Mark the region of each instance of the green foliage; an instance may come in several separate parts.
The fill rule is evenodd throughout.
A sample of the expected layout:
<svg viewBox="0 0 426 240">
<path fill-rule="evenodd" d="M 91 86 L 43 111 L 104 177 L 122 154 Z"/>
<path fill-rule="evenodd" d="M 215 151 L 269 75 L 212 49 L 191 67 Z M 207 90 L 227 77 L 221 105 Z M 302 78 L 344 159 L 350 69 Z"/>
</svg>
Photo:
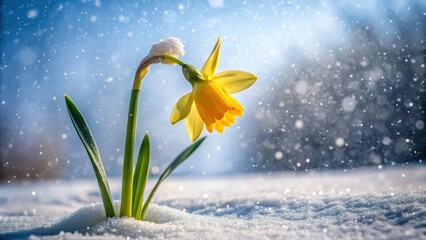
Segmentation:
<svg viewBox="0 0 426 240">
<path fill-rule="evenodd" d="M 130 186 L 131 191 L 126 191 L 125 194 L 129 194 L 125 197 L 132 199 L 130 206 L 125 206 L 125 208 L 131 207 L 129 217 L 133 217 L 138 220 L 144 220 L 148 206 L 153 196 L 160 185 L 169 175 L 193 153 L 207 137 L 204 137 L 195 142 L 178 155 L 165 170 L 159 178 L 144 204 L 144 193 L 149 174 L 150 156 L 150 145 L 149 136 L 146 134 L 141 144 L 139 152 L 136 166 Z M 73 124 L 88 154 L 96 176 L 100 190 L 107 218 L 108 217 L 115 217 L 113 203 L 107 178 L 98 148 L 89 127 L 80 111 L 69 96 L 65 95 L 66 106 Z M 129 173 L 133 174 L 133 170 Z"/>
<path fill-rule="evenodd" d="M 181 164 L 197 149 L 206 138 L 207 137 L 203 137 L 191 145 L 178 155 L 172 162 L 165 170 L 159 178 L 147 199 L 143 207 L 141 215 L 141 219 L 144 220 L 146 213 L 147 209 L 152 198 L 160 184 Z"/>
<path fill-rule="evenodd" d="M 135 170 L 133 182 L 133 194 L 132 211 L 132 215 L 135 219 L 140 220 L 141 218 L 142 209 L 144 196 L 145 187 L 147 182 L 149 173 L 150 157 L 150 143 L 148 135 L 146 134 L 143 140 L 139 151 L 138 158 Z"/>
<path fill-rule="evenodd" d="M 67 108 L 74 127 L 78 134 L 88 154 L 94 170 L 100 190 L 100 191 L 104 206 L 106 215 L 108 217 L 115 217 L 114 209 L 111 195 L 109 185 L 107 179 L 106 173 L 104 169 L 99 151 L 94 138 L 83 116 L 77 107 L 69 96 L 65 95 L 65 99 Z"/>
</svg>

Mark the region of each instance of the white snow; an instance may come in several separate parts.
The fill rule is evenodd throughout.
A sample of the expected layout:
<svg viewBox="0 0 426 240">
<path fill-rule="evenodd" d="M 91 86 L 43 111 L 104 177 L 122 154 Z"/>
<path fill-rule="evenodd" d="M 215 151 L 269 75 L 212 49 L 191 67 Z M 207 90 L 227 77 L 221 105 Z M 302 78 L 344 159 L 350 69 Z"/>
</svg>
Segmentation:
<svg viewBox="0 0 426 240">
<path fill-rule="evenodd" d="M 210 7 L 215 8 L 219 8 L 224 7 L 224 1 L 222 0 L 208 0 L 208 5 L 209 3 Z"/>
<path fill-rule="evenodd" d="M 424 121 L 420 120 L 416 121 L 416 125 L 415 123 L 417 129 L 423 129 L 425 124 L 424 125 Z"/>
<path fill-rule="evenodd" d="M 302 95 L 306 94 L 309 88 L 309 85 L 307 81 L 305 80 L 299 80 L 301 81 L 297 81 L 294 88 L 295 92 Z"/>
<path fill-rule="evenodd" d="M 345 142 L 344 138 L 340 137 L 339 137 L 335 139 L 335 145 L 339 147 L 343 147 L 345 143 Z"/>
<path fill-rule="evenodd" d="M 27 12 L 27 16 L 29 19 L 33 19 L 37 18 L 37 17 L 39 13 L 37 9 L 32 9 Z"/>
<path fill-rule="evenodd" d="M 0 239 L 9 238 L 25 238 L 32 234 L 31 239 L 124 239 L 128 238 L 159 239 L 307 239 L 426 239 L 426 169 L 423 164 L 401 167 L 363 168 L 345 171 L 341 170 L 292 174 L 292 172 L 265 174 L 254 174 L 211 178 L 201 177 L 176 177 L 167 180 L 159 190 L 147 214 L 147 221 L 138 221 L 128 218 L 114 218 L 105 220 L 104 213 L 100 200 L 95 179 L 38 183 L 12 184 L 2 184 L 0 190 Z M 120 179 L 112 179 L 111 185 L 114 198 L 118 199 Z M 117 209 L 120 202 L 115 201 Z"/>
<path fill-rule="evenodd" d="M 178 58 L 184 56 L 185 53 L 184 46 L 180 39 L 175 37 L 171 37 L 169 38 L 164 40 L 160 40 L 159 42 L 152 45 L 150 52 L 148 56 L 154 56 L 166 54 L 172 55 Z"/>
<path fill-rule="evenodd" d="M 341 103 L 343 111 L 346 112 L 353 112 L 355 110 L 357 102 L 355 101 L 357 100 L 352 97 L 345 97 L 344 99 L 343 97 L 342 103 Z"/>
</svg>

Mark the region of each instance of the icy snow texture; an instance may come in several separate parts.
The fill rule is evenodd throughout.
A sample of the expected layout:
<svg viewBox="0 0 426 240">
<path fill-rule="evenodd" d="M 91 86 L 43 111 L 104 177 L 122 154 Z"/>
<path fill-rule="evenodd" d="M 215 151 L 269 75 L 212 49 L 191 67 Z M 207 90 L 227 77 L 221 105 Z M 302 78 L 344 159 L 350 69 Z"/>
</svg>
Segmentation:
<svg viewBox="0 0 426 240">
<path fill-rule="evenodd" d="M 165 40 L 160 40 L 159 42 L 152 45 L 150 52 L 148 56 L 154 56 L 168 54 L 168 55 L 172 55 L 178 58 L 184 56 L 185 52 L 184 50 L 184 46 L 180 39 L 175 37 L 171 37 Z"/>
<path fill-rule="evenodd" d="M 88 204 L 93 201 L 99 201 L 95 180 L 84 180 L 72 182 L 29 184 L 21 186 L 13 185 L 4 185 L 0 188 L 0 240 L 6 236 L 23 236 L 33 233 L 32 239 L 124 239 L 128 238 L 159 239 L 294 239 L 302 238 L 317 239 L 426 239 L 426 169 L 423 165 L 399 168 L 368 169 L 364 168 L 347 172 L 321 172 L 305 174 L 278 173 L 268 176 L 258 174 L 208 179 L 190 178 L 173 178 L 163 184 L 154 200 L 158 205 L 150 205 L 146 222 L 138 221 L 128 218 L 115 218 L 104 220 L 104 213 L 101 203 Z M 115 200 L 121 182 L 117 179 L 111 182 Z M 17 231 L 12 235 L 1 235 L 1 233 Z M 20 229 L 32 229 L 28 231 Z"/>
</svg>

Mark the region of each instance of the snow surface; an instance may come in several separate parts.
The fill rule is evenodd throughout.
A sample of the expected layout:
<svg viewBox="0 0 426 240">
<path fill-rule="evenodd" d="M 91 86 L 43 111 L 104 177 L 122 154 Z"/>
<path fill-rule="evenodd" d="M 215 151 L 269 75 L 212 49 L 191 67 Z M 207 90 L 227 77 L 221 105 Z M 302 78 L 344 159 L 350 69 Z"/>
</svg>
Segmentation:
<svg viewBox="0 0 426 240">
<path fill-rule="evenodd" d="M 423 164 L 396 168 L 364 168 L 346 171 L 338 170 L 326 172 L 254 174 L 211 178 L 207 177 L 175 177 L 167 180 L 159 190 L 147 214 L 147 221 L 139 221 L 129 218 L 119 218 L 105 219 L 95 179 L 38 183 L 12 184 L 2 184 L 0 190 L 0 239 L 16 238 L 45 239 L 123 239 L 129 238 L 166 239 L 307 239 L 426 239 L 426 169 Z M 111 185 L 114 198 L 118 199 L 120 179 L 113 179 Z M 117 209 L 120 202 L 115 201 Z"/>
</svg>

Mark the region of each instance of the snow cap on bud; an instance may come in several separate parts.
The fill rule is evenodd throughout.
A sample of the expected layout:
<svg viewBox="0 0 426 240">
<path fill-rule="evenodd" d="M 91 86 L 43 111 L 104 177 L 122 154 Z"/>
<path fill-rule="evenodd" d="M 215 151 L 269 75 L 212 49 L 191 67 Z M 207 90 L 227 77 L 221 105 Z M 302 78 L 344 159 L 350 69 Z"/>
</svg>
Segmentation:
<svg viewBox="0 0 426 240">
<path fill-rule="evenodd" d="M 180 39 L 175 37 L 171 37 L 169 38 L 164 40 L 160 40 L 160 42 L 153 44 L 150 51 L 149 56 L 148 54 L 149 57 L 161 55 L 171 55 L 177 58 L 184 56 L 185 53 L 184 46 Z M 173 64 L 175 63 L 165 59 L 164 58 L 161 62 L 165 64 Z"/>
</svg>

